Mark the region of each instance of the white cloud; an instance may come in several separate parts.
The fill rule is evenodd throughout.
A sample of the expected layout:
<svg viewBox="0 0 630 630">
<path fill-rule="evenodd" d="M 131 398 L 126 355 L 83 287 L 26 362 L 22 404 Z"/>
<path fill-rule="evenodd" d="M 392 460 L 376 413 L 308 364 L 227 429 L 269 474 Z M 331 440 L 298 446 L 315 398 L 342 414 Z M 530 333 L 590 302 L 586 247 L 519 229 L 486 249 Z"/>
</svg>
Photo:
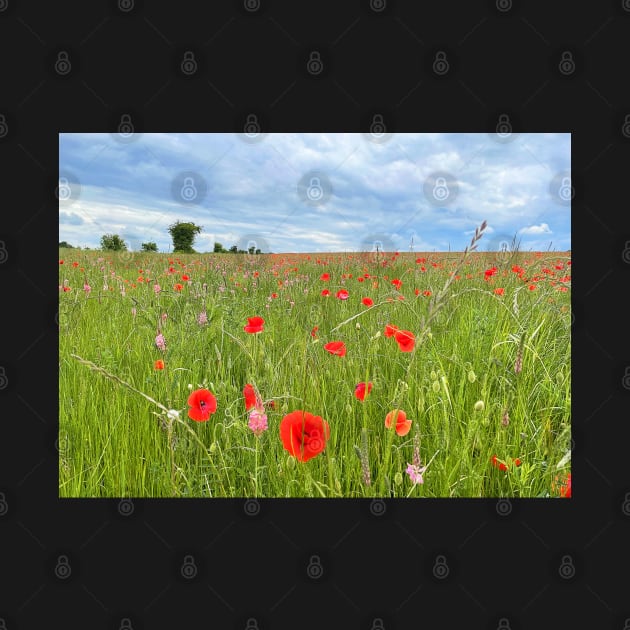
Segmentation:
<svg viewBox="0 0 630 630">
<path fill-rule="evenodd" d="M 519 230 L 519 234 L 535 235 L 540 234 L 551 234 L 552 232 L 547 223 L 542 223 L 539 225 L 534 225 L 523 228 Z"/>
</svg>

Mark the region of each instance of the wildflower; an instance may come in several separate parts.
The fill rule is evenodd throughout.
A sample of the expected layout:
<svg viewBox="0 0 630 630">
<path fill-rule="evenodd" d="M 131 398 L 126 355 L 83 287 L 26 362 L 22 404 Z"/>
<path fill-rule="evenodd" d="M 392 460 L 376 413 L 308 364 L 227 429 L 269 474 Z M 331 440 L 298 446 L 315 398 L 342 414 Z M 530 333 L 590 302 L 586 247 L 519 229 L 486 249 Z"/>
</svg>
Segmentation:
<svg viewBox="0 0 630 630">
<path fill-rule="evenodd" d="M 572 495 L 571 490 L 571 473 L 568 474 L 562 483 L 558 483 L 558 477 L 555 478 L 551 488 L 554 492 L 558 492 L 561 498 L 571 498 Z"/>
<path fill-rule="evenodd" d="M 413 333 L 409 331 L 403 330 L 398 330 L 395 334 L 395 339 L 398 344 L 399 348 L 402 352 L 409 352 L 413 351 L 415 344 L 415 337 Z"/>
<path fill-rule="evenodd" d="M 320 280 L 324 281 L 328 281 L 330 279 L 330 275 L 328 273 L 324 273 L 320 276 Z"/>
<path fill-rule="evenodd" d="M 508 467 L 506 463 L 498 459 L 496 454 L 492 456 L 491 461 L 492 465 L 497 468 L 501 471 L 507 471 Z M 511 463 L 516 467 L 520 466 L 522 462 L 519 458 L 515 458 Z"/>
<path fill-rule="evenodd" d="M 159 359 L 154 362 L 154 369 L 159 370 L 163 370 L 165 366 L 165 364 L 163 360 Z"/>
<path fill-rule="evenodd" d="M 385 420 L 385 428 L 390 429 L 395 418 L 396 425 L 395 428 L 396 432 L 399 436 L 403 436 L 407 434 L 411 428 L 412 420 L 407 420 L 405 411 L 396 409 L 387 414 Z"/>
<path fill-rule="evenodd" d="M 364 297 L 362 300 L 363 305 L 364 305 L 369 308 L 369 307 L 373 306 L 374 303 L 372 299 L 368 297 Z"/>
<path fill-rule="evenodd" d="M 399 279 L 395 279 L 390 283 L 393 284 L 396 288 L 399 291 L 402 285 L 402 281 L 399 280 Z"/>
<path fill-rule="evenodd" d="M 431 291 L 427 290 L 423 291 L 423 296 L 428 297 L 430 297 L 432 295 Z"/>
<path fill-rule="evenodd" d="M 349 297 L 349 293 L 346 289 L 341 289 L 336 293 L 336 297 L 341 300 L 347 300 Z"/>
<path fill-rule="evenodd" d="M 344 342 L 340 341 L 334 341 L 328 343 L 324 345 L 324 349 L 333 354 L 338 356 L 342 356 L 342 357 L 346 355 L 346 348 Z"/>
<path fill-rule="evenodd" d="M 424 483 L 423 475 L 426 470 L 427 466 L 421 467 L 414 464 L 408 464 L 407 468 L 405 472 L 409 475 L 410 479 L 414 485 Z"/>
<path fill-rule="evenodd" d="M 323 291 L 322 289 L 321 295 L 325 297 L 329 297 L 330 295 L 330 291 L 328 289 L 324 289 Z"/>
<path fill-rule="evenodd" d="M 330 436 L 330 428 L 327 422 L 320 417 L 301 410 L 297 410 L 285 415 L 280 424 L 280 438 L 286 450 L 299 461 L 304 462 L 308 461 L 323 451 Z"/>
<path fill-rule="evenodd" d="M 217 401 L 214 395 L 207 389 L 199 389 L 192 392 L 189 396 L 187 401 L 190 408 L 188 411 L 188 416 L 193 420 L 197 422 L 204 422 L 208 420 L 211 414 L 215 413 L 217 408 Z"/>
<path fill-rule="evenodd" d="M 189 280 L 189 276 L 185 274 L 181 274 L 183 275 L 181 277 L 182 281 L 187 281 Z"/>
<path fill-rule="evenodd" d="M 501 296 L 504 294 L 504 288 L 495 288 L 494 291 L 495 294 Z"/>
<path fill-rule="evenodd" d="M 83 289 L 88 296 L 91 291 L 91 287 L 89 284 L 85 283 Z"/>
<path fill-rule="evenodd" d="M 177 283 L 174 285 L 174 289 L 179 292 L 183 289 L 183 285 L 181 283 Z"/>
<path fill-rule="evenodd" d="M 316 338 L 316 334 L 318 330 L 318 326 L 314 326 L 311 331 L 310 334 L 313 338 Z"/>
<path fill-rule="evenodd" d="M 385 327 L 384 335 L 389 338 L 390 337 L 394 336 L 397 331 L 400 330 L 396 326 L 389 324 L 388 323 Z"/>
<path fill-rule="evenodd" d="M 244 331 L 251 334 L 256 333 L 262 332 L 264 330 L 263 326 L 264 322 L 263 318 L 257 316 L 248 318 L 248 325 L 244 326 Z"/>
<path fill-rule="evenodd" d="M 366 382 L 361 382 L 356 385 L 354 394 L 356 398 L 361 401 L 364 401 L 366 396 L 371 392 L 372 388 L 372 382 L 364 383 Z"/>
<path fill-rule="evenodd" d="M 160 293 L 161 289 L 160 285 L 158 284 L 154 284 L 153 288 L 154 292 L 156 295 Z"/>
<path fill-rule="evenodd" d="M 258 409 L 253 409 L 249 415 L 249 419 L 248 426 L 252 431 L 256 437 L 262 434 L 268 428 L 267 419 L 267 415 Z"/>
<path fill-rule="evenodd" d="M 206 324 L 208 320 L 206 311 L 202 311 L 198 316 L 197 321 L 198 325 L 202 326 Z"/>
<path fill-rule="evenodd" d="M 158 349 L 165 352 L 166 348 L 165 339 L 161 333 L 160 333 L 156 336 L 155 340 L 155 344 Z"/>
<path fill-rule="evenodd" d="M 502 426 L 506 427 L 509 425 L 510 419 L 508 411 L 508 409 L 505 409 L 503 414 L 502 417 L 501 422 Z"/>
<path fill-rule="evenodd" d="M 257 398 L 255 390 L 251 384 L 246 384 L 244 388 L 243 393 L 245 400 L 246 411 L 256 406 L 257 404 Z"/>
</svg>

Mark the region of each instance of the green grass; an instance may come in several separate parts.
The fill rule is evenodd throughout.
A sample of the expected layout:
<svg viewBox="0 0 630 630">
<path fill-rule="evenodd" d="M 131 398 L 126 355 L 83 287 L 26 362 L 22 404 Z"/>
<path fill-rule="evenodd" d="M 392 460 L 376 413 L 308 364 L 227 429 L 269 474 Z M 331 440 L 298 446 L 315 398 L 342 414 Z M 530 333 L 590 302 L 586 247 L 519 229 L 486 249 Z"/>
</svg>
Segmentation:
<svg viewBox="0 0 630 630">
<path fill-rule="evenodd" d="M 559 496 L 554 480 L 571 472 L 565 456 L 570 447 L 570 253 L 515 254 L 506 261 L 491 253 L 470 253 L 427 325 L 430 303 L 444 286 L 461 254 L 341 255 L 185 255 L 110 253 L 60 249 L 60 287 L 67 281 L 70 291 L 60 291 L 59 358 L 60 425 L 59 492 L 62 497 L 524 497 Z M 281 417 L 299 408 L 323 417 L 330 424 L 331 436 L 324 451 L 308 462 L 299 462 L 285 450 L 278 435 Z M 242 393 L 245 383 L 255 384 L 265 401 L 273 400 L 276 408 L 267 410 L 269 429 L 258 438 L 250 431 Z M 202 424 L 187 418 L 189 388 L 207 387 L 218 398 L 218 411 Z M 417 342 L 413 352 L 401 352 L 395 340 L 382 335 L 386 323 L 414 332 Z M 413 420 L 411 431 L 402 437 L 384 427 L 385 414 L 399 407 Z M 415 442 L 423 465 L 430 461 L 423 484 L 413 485 L 405 470 L 414 457 Z M 242 331 L 248 316 L 264 317 L 264 332 L 253 336 Z M 330 355 L 322 346 L 333 339 L 346 343 L 346 357 Z M 370 380 L 374 387 L 363 403 L 353 395 L 356 383 Z M 366 452 L 371 484 L 366 486 L 357 449 Z M 154 346 L 159 329 L 167 340 L 165 353 Z M 505 472 L 490 464 L 493 454 L 509 466 Z M 335 292 L 344 286 L 351 294 L 347 301 L 336 299 Z M 513 370 L 520 347 L 522 351 L 522 372 Z M 169 420 L 164 410 L 179 410 L 179 420 Z M 484 271 L 495 264 L 498 272 L 486 281 Z M 206 310 L 208 323 L 200 327 L 196 318 Z M 368 309 L 360 301 L 368 295 L 375 305 Z M 154 370 L 155 360 L 164 359 L 165 370 Z M 521 264 L 526 282 L 511 268 Z M 402 281 L 400 292 L 390 283 L 395 277 Z M 319 279 L 323 271 L 331 274 L 328 283 Z M 361 284 L 356 278 L 366 273 L 372 275 Z M 331 290 L 329 298 L 320 295 L 323 287 Z M 475 410 L 476 401 L 484 401 L 483 410 Z M 85 281 L 92 287 L 89 294 L 82 289 Z M 318 325 L 317 339 L 309 333 Z M 501 423 L 507 409 L 509 424 Z"/>
</svg>

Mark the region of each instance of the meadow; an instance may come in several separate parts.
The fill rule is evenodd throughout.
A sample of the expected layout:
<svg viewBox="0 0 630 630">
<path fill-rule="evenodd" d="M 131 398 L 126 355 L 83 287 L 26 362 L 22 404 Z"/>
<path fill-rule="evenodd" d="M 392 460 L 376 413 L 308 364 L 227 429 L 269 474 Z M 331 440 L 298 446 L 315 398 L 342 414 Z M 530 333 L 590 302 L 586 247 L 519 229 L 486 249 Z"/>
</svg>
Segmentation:
<svg viewBox="0 0 630 630">
<path fill-rule="evenodd" d="M 63 249 L 59 250 L 59 497 L 411 497 L 569 497 L 571 432 L 571 252 L 365 252 L 325 254 L 170 254 Z"/>
</svg>

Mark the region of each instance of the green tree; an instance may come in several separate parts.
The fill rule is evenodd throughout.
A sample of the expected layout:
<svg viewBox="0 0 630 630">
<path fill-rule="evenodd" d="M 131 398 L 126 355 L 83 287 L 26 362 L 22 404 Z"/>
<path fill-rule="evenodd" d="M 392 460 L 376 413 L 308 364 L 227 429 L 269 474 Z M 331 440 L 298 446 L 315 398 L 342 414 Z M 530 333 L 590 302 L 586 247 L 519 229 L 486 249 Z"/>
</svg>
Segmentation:
<svg viewBox="0 0 630 630">
<path fill-rule="evenodd" d="M 184 222 L 178 221 L 167 228 L 173 240 L 173 253 L 195 253 L 195 252 L 192 246 L 196 235 L 201 232 L 203 228 L 191 222 Z"/>
<path fill-rule="evenodd" d="M 125 242 L 119 235 L 115 234 L 107 234 L 102 236 L 100 243 L 101 245 L 101 249 L 109 251 L 127 251 L 127 246 Z"/>
<path fill-rule="evenodd" d="M 60 243 L 59 241 L 59 248 L 74 248 L 73 246 L 65 241 L 61 241 Z"/>
<path fill-rule="evenodd" d="M 227 250 L 225 250 L 222 244 L 218 242 L 215 242 L 214 245 L 214 253 L 226 253 Z"/>
<path fill-rule="evenodd" d="M 238 253 L 238 249 L 237 245 L 233 245 L 229 250 L 230 253 Z"/>
<path fill-rule="evenodd" d="M 141 248 L 142 246 L 142 251 L 149 252 L 157 252 L 158 250 L 157 244 L 154 242 L 149 242 L 145 243 L 142 243 Z"/>
</svg>

